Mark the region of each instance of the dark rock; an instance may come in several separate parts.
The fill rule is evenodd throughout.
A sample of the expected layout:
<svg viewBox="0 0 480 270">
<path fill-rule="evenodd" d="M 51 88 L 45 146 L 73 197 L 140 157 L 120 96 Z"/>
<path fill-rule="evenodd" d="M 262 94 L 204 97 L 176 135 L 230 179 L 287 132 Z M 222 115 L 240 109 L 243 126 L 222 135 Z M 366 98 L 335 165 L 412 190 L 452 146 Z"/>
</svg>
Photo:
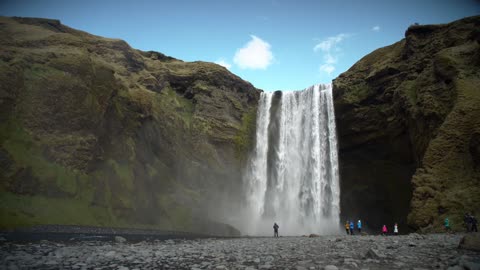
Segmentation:
<svg viewBox="0 0 480 270">
<path fill-rule="evenodd" d="M 363 212 L 363 217 L 374 228 L 381 228 L 384 222 L 392 223 L 398 222 L 400 228 L 408 228 L 438 231 L 442 229 L 444 217 L 449 217 L 455 229 L 461 229 L 462 215 L 480 204 L 480 187 L 477 181 L 480 177 L 478 141 L 480 114 L 477 108 L 480 101 L 479 91 L 473 91 L 478 83 L 478 72 L 480 72 L 478 44 L 472 42 L 472 37 L 477 37 L 480 16 L 474 16 L 443 25 L 413 25 L 407 30 L 405 39 L 386 47 L 378 49 L 363 58 L 333 81 L 333 86 L 339 145 L 340 171 L 342 175 L 341 190 L 341 207 L 344 220 Z M 469 201 L 455 195 L 466 191 Z"/>
<path fill-rule="evenodd" d="M 0 17 L 0 35 L 14 37 L 0 40 L 1 60 L 9 63 L 0 66 L 0 124 L 0 178 L 4 189 L 12 199 L 4 207 L 10 209 L 0 223 L 4 227 L 7 220 L 14 219 L 21 222 L 20 226 L 51 222 L 53 214 L 59 223 L 96 225 L 114 225 L 119 220 L 127 227 L 171 228 L 176 230 L 215 233 L 223 235 L 239 235 L 239 231 L 229 225 L 215 222 L 204 212 L 220 207 L 224 210 L 231 206 L 217 203 L 233 201 L 241 184 L 241 173 L 254 139 L 256 107 L 260 91 L 227 70 L 213 63 L 199 62 L 187 63 L 156 52 L 143 52 L 133 49 L 124 41 L 99 37 L 67 27 L 56 20 Z M 65 218 L 52 211 L 36 211 L 34 206 L 40 201 L 49 207 L 45 209 L 62 209 L 72 214 Z M 85 219 L 85 210 L 95 208 L 95 218 Z"/>
<path fill-rule="evenodd" d="M 120 236 L 115 236 L 115 241 L 118 243 L 122 243 L 126 242 L 126 239 L 124 237 Z"/>
<path fill-rule="evenodd" d="M 477 251 L 480 251 L 480 233 L 472 233 L 464 236 L 461 240 L 458 247 L 461 249 L 465 249 Z"/>
<path fill-rule="evenodd" d="M 364 258 L 377 259 L 382 259 L 386 257 L 385 255 L 381 253 L 377 250 L 373 248 L 371 248 L 364 254 Z"/>
</svg>

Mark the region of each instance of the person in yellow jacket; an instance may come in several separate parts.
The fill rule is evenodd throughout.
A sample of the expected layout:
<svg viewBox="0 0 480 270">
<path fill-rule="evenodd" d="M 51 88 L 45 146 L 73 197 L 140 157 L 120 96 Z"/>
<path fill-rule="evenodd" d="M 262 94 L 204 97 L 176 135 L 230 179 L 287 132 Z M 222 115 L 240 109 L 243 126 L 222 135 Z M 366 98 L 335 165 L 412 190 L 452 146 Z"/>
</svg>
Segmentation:
<svg viewBox="0 0 480 270">
<path fill-rule="evenodd" d="M 345 227 L 347 235 L 351 233 L 349 231 L 350 227 L 350 224 L 348 220 L 347 220 L 345 224 Z"/>
</svg>

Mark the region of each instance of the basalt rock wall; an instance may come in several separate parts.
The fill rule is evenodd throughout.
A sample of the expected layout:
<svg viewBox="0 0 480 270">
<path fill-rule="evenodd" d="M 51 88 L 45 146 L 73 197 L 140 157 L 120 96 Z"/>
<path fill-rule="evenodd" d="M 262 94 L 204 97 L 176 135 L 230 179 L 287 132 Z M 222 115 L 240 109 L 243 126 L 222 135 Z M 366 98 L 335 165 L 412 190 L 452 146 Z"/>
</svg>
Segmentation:
<svg viewBox="0 0 480 270">
<path fill-rule="evenodd" d="M 230 192 L 241 184 L 241 170 L 253 141 L 256 109 L 260 91 L 219 65 L 203 62 L 184 62 L 154 51 L 146 52 L 132 49 L 125 41 L 99 37 L 64 26 L 58 20 L 0 17 L 0 228 L 14 228 L 39 224 L 66 224 L 167 229 L 231 235 L 239 233 L 233 227 L 216 222 L 211 205 L 219 207 L 238 193 Z"/>
<path fill-rule="evenodd" d="M 480 87 L 480 15 L 441 25 L 412 25 L 407 29 L 404 39 L 392 45 L 376 50 L 359 61 L 333 81 L 339 142 L 342 218 L 347 219 L 363 218 L 370 228 L 377 231 L 383 223 L 391 226 L 395 222 L 416 230 L 435 231 L 440 229 L 447 216 L 455 229 L 461 229 L 465 212 L 473 212 L 480 216 Z"/>
</svg>

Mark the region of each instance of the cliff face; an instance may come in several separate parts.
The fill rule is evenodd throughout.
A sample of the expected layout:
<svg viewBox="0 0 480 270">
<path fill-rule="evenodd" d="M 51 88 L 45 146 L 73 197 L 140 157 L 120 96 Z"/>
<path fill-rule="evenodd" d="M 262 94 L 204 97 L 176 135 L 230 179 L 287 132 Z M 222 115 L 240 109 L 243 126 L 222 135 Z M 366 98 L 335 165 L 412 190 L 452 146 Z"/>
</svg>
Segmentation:
<svg viewBox="0 0 480 270">
<path fill-rule="evenodd" d="M 392 45 L 379 49 L 364 57 L 347 71 L 334 80 L 335 104 L 339 139 L 342 187 L 342 212 L 344 218 L 364 217 L 375 230 L 383 224 L 408 223 L 412 229 L 440 230 L 444 218 L 449 216 L 454 228 L 461 229 L 464 212 L 475 212 L 479 214 L 480 198 L 480 16 L 463 19 L 446 25 L 416 25 L 409 27 L 405 34 L 406 38 Z"/>
<path fill-rule="evenodd" d="M 99 37 L 69 28 L 54 20 L 0 17 L 0 202 L 0 228 L 39 224 L 70 224 L 168 229 L 222 233 L 236 233 L 233 228 L 212 222 L 206 206 L 234 195 L 230 193 L 241 183 L 241 168 L 253 139 L 256 109 L 259 91 L 221 66 L 203 62 L 186 63 L 159 53 L 134 50 L 124 41 Z"/>
</svg>

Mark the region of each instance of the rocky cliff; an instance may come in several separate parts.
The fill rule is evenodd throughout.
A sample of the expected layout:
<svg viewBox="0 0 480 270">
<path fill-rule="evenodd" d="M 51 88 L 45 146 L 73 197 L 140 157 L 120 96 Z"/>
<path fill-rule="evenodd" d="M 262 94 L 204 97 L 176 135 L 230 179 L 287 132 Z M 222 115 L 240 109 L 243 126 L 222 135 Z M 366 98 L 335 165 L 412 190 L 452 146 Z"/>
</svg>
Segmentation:
<svg viewBox="0 0 480 270">
<path fill-rule="evenodd" d="M 255 119 L 259 90 L 218 65 L 202 62 L 187 63 L 159 53 L 135 50 L 122 40 L 103 38 L 70 28 L 55 20 L 0 17 L 0 179 L 0 230 L 38 224 L 68 224 L 180 230 L 222 234 L 238 234 L 233 227 L 216 222 L 216 214 L 229 210 L 228 202 L 240 202 L 241 170 L 254 139 Z M 444 217 L 449 217 L 455 229 L 460 229 L 464 212 L 480 212 L 480 17 L 476 16 L 444 25 L 413 25 L 405 33 L 406 38 L 395 44 L 373 51 L 333 81 L 340 151 L 341 204 L 343 219 L 365 219 L 366 226 L 376 230 L 383 224 L 400 223 L 400 227 L 432 231 L 440 229 Z"/>
<path fill-rule="evenodd" d="M 374 229 L 379 229 L 382 224 L 404 223 L 415 229 L 429 231 L 440 230 L 444 217 L 449 217 L 455 229 L 461 229 L 465 212 L 475 212 L 480 216 L 480 17 L 476 16 L 443 25 L 413 25 L 406 31 L 404 39 L 392 45 L 379 49 L 364 57 L 347 71 L 333 81 L 341 163 L 342 213 L 344 218 L 364 217 Z"/>
<path fill-rule="evenodd" d="M 208 206 L 221 204 L 224 199 L 235 195 L 232 191 L 241 184 L 241 168 L 253 138 L 258 90 L 221 66 L 203 62 L 187 63 L 156 52 L 145 52 L 133 49 L 125 41 L 99 37 L 67 27 L 56 20 L 0 17 L 0 229 L 39 224 L 69 224 L 167 229 L 226 234 L 239 233 L 231 227 L 214 222 Z"/>
</svg>

